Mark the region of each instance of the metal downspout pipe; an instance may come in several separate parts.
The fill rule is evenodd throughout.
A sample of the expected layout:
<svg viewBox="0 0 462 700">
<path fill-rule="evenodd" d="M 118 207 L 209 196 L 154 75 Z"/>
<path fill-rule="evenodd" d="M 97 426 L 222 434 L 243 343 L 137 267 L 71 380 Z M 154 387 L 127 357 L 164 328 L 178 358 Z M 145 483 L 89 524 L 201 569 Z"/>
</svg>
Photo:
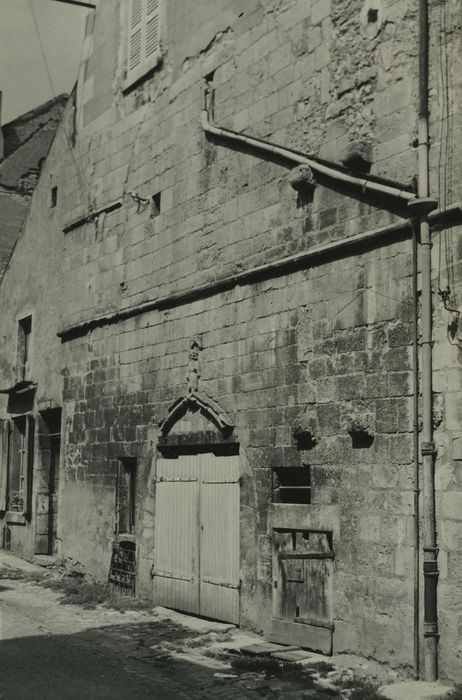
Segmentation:
<svg viewBox="0 0 462 700">
<path fill-rule="evenodd" d="M 326 176 L 347 185 L 359 187 L 363 193 L 370 192 L 387 196 L 400 200 L 405 204 L 416 200 L 416 194 L 412 192 L 389 185 L 384 184 L 365 178 L 357 177 L 320 162 L 286 147 L 271 143 L 259 138 L 247 135 L 228 129 L 216 126 L 212 119 L 212 106 L 213 88 L 207 84 L 203 87 L 202 98 L 201 122 L 204 133 L 228 140 L 230 142 L 246 146 L 250 148 L 259 150 L 293 163 L 295 165 L 307 165 L 312 170 L 314 175 L 318 174 Z"/>
<path fill-rule="evenodd" d="M 413 440 L 414 462 L 414 486 L 413 493 L 414 515 L 414 595 L 413 599 L 414 609 L 414 630 L 413 651 L 414 655 L 413 668 L 414 679 L 418 680 L 420 676 L 420 471 L 419 448 L 419 349 L 418 344 L 419 340 L 418 317 L 418 256 L 417 225 L 414 224 L 412 238 L 412 295 L 414 308 L 413 313 Z"/>
<path fill-rule="evenodd" d="M 432 299 L 431 276 L 431 236 L 429 222 L 423 217 L 420 222 L 421 270 L 421 363 L 422 425 L 421 448 L 423 471 L 423 561 L 424 591 L 424 676 L 426 681 L 433 682 L 438 679 L 438 644 L 437 585 L 438 579 L 435 510 L 435 446 L 433 440 L 432 409 Z M 419 0 L 419 91 L 418 194 L 420 198 L 429 198 L 429 134 L 428 89 L 429 33 L 428 0 Z"/>
</svg>

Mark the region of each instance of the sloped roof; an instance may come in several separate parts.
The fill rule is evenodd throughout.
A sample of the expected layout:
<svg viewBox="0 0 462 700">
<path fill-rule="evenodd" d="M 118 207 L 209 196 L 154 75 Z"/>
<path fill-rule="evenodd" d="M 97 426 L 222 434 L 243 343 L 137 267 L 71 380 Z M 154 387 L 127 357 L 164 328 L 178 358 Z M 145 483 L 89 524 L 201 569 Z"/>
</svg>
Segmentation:
<svg viewBox="0 0 462 700">
<path fill-rule="evenodd" d="M 66 94 L 62 94 L 17 117 L 13 120 L 1 126 L 4 140 L 4 151 L 3 155 L 6 160 L 14 151 L 27 141 L 38 131 L 51 121 L 55 122 L 55 126 L 59 123 L 68 97 Z"/>
<path fill-rule="evenodd" d="M 44 126 L 38 131 L 28 140 L 17 148 L 13 153 L 0 164 L 0 185 L 9 188 L 16 188 L 18 179 L 32 168 L 36 168 L 40 166 L 40 161 L 47 156 L 56 130 L 56 123 L 49 123 Z"/>
<path fill-rule="evenodd" d="M 0 283 L 20 232 L 30 201 L 30 196 L 36 184 L 42 161 L 47 156 L 62 116 L 68 95 L 61 95 L 20 116 L 1 127 L 4 144 L 4 158 L 0 163 Z"/>
<path fill-rule="evenodd" d="M 15 193 L 5 193 L 0 190 L 0 282 L 1 280 L 25 217 L 31 199 Z"/>
</svg>

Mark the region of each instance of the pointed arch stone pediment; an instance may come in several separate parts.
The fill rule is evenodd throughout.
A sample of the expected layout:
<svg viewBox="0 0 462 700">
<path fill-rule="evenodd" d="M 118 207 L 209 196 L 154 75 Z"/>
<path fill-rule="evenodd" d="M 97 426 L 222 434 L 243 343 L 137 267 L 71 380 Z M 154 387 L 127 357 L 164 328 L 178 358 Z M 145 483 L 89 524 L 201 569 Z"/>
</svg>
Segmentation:
<svg viewBox="0 0 462 700">
<path fill-rule="evenodd" d="M 159 424 L 163 437 L 167 436 L 175 425 L 183 418 L 188 411 L 194 412 L 198 411 L 221 432 L 224 437 L 230 436 L 234 429 L 234 425 L 228 415 L 220 405 L 203 391 L 196 390 L 178 398 L 170 407 L 167 417 Z"/>
</svg>

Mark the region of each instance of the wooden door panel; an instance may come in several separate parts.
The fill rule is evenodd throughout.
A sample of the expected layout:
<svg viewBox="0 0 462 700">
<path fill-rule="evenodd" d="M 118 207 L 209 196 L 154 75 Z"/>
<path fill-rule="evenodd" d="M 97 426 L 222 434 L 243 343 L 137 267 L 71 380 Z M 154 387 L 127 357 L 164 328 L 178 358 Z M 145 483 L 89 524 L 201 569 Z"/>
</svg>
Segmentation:
<svg viewBox="0 0 462 700">
<path fill-rule="evenodd" d="M 333 553 L 331 532 L 301 530 L 281 531 L 273 530 L 274 541 L 273 568 L 275 583 L 273 590 L 273 614 L 271 640 L 283 643 L 292 643 L 324 653 L 332 653 L 333 623 L 332 588 Z"/>
<path fill-rule="evenodd" d="M 228 456 L 220 457 L 210 454 L 200 455 L 201 467 L 200 519 L 200 590 L 201 614 L 218 619 L 237 623 L 239 618 L 239 537 L 240 469 L 238 456 Z"/>
<path fill-rule="evenodd" d="M 239 623 L 239 506 L 240 500 L 239 457 L 218 457 L 212 454 L 202 454 L 197 456 L 181 456 L 176 459 L 157 459 L 155 527 L 154 579 L 154 592 L 156 603 L 221 620 Z"/>
<path fill-rule="evenodd" d="M 199 495 L 198 464 L 196 456 L 182 456 L 177 459 L 159 459 L 157 465 L 156 504 L 155 520 L 154 587 L 156 601 L 163 605 L 191 612 L 198 612 L 199 574 L 198 533 L 198 511 Z"/>
</svg>

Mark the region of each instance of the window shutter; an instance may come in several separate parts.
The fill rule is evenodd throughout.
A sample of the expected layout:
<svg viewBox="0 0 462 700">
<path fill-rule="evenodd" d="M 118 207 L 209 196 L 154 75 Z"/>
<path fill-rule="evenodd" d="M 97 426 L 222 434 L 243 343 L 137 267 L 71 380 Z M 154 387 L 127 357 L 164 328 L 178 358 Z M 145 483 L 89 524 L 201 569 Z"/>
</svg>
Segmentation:
<svg viewBox="0 0 462 700">
<path fill-rule="evenodd" d="M 32 513 L 32 487 L 34 458 L 34 443 L 35 425 L 33 416 L 27 414 L 26 419 L 26 438 L 27 462 L 27 471 L 25 483 L 24 504 L 24 514 L 30 517 Z"/>
<path fill-rule="evenodd" d="M 141 65 L 143 56 L 143 21 L 144 17 L 143 6 L 144 0 L 130 0 L 129 20 L 128 53 L 127 76 L 128 78 L 137 73 Z"/>
<path fill-rule="evenodd" d="M 147 0 L 145 28 L 145 59 L 149 65 L 150 58 L 156 55 L 159 50 L 159 0 Z"/>
<path fill-rule="evenodd" d="M 143 76 L 143 74 L 154 68 L 159 58 L 160 44 L 160 0 L 129 0 L 128 31 L 128 49 L 126 79 L 125 84 L 129 85 Z"/>
<path fill-rule="evenodd" d="M 1 420 L 0 423 L 0 511 L 5 511 L 7 507 L 7 490 L 9 463 L 9 456 L 10 434 L 11 428 L 9 420 Z"/>
</svg>

